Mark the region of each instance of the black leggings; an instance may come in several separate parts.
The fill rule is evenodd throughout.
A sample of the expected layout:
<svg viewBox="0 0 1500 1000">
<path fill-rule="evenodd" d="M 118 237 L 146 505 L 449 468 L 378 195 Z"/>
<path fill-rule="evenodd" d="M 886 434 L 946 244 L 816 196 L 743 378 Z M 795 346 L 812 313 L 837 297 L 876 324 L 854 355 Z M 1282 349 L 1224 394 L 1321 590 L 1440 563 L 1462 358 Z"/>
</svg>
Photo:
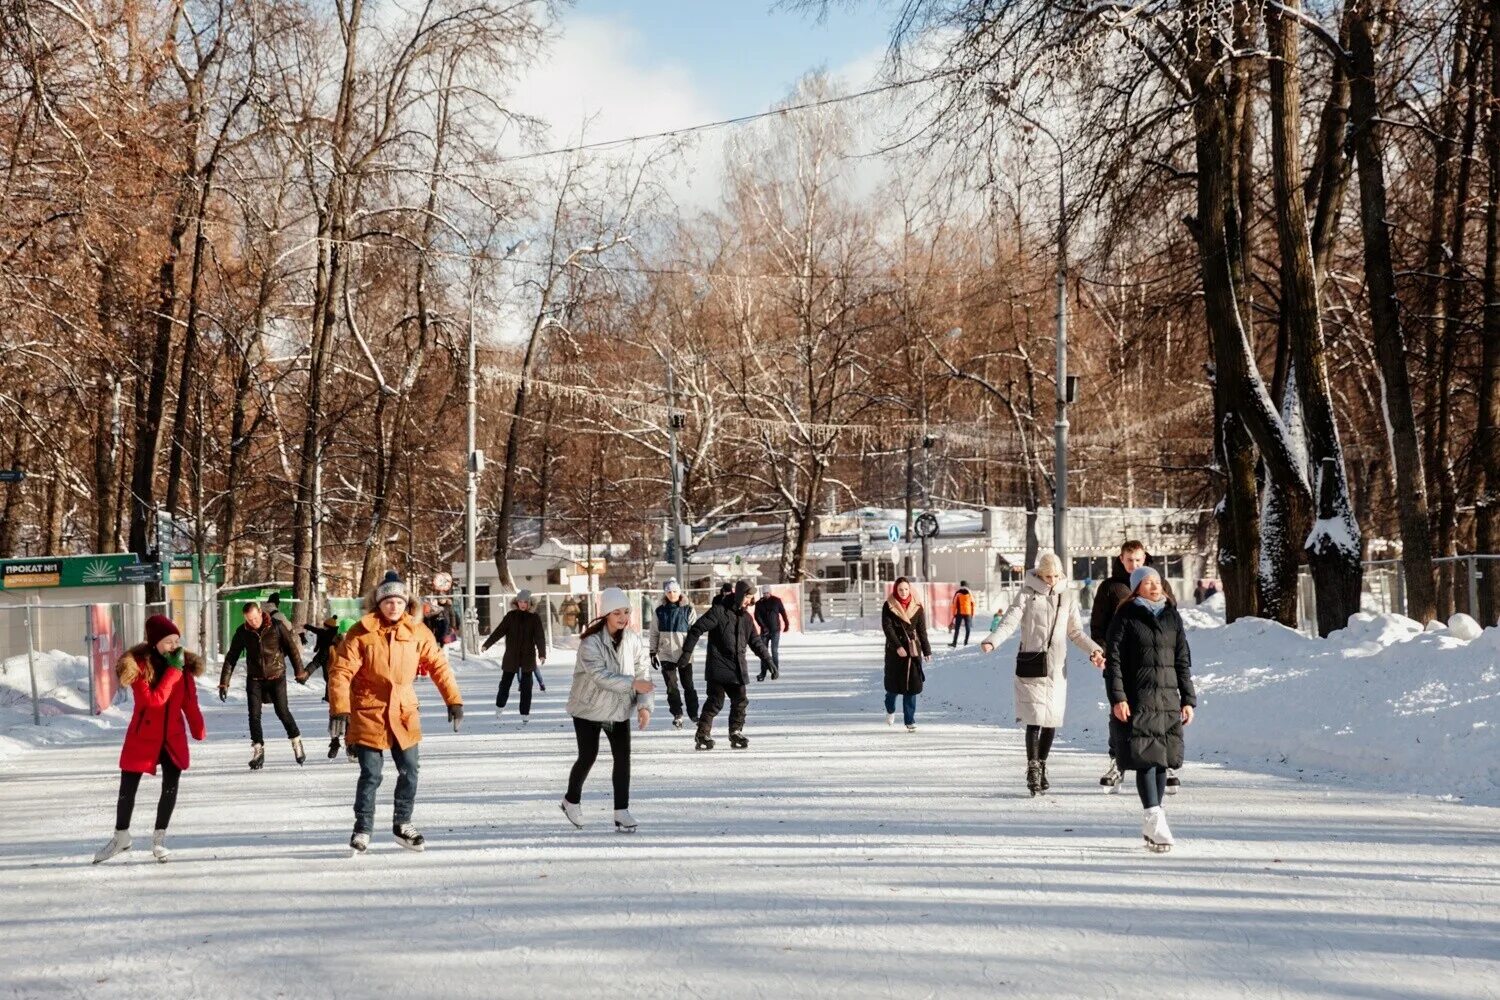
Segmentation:
<svg viewBox="0 0 1500 1000">
<path fill-rule="evenodd" d="M 162 779 L 162 788 L 158 804 L 154 830 L 167 830 L 176 802 L 181 772 L 164 746 L 159 759 Z M 117 805 L 116 830 L 124 831 L 129 829 L 138 790 L 142 776 L 140 772 L 122 771 Z"/>
<path fill-rule="evenodd" d="M 1136 769 L 1136 782 L 1138 793 L 1144 808 L 1151 808 L 1160 806 L 1165 795 L 1167 771 L 1165 767 L 1149 766 Z"/>
<path fill-rule="evenodd" d="M 571 770 L 566 798 L 572 804 L 580 804 L 583 785 L 598 756 L 601 730 L 605 733 L 611 750 L 613 761 L 612 773 L 615 810 L 628 809 L 630 776 L 630 720 L 615 722 L 605 728 L 605 724 L 575 717 L 573 721 L 578 748 L 578 758 Z"/>
<path fill-rule="evenodd" d="M 1055 728 L 1029 725 L 1026 728 L 1026 746 L 1028 762 L 1035 761 L 1047 761 L 1055 734 Z"/>
</svg>

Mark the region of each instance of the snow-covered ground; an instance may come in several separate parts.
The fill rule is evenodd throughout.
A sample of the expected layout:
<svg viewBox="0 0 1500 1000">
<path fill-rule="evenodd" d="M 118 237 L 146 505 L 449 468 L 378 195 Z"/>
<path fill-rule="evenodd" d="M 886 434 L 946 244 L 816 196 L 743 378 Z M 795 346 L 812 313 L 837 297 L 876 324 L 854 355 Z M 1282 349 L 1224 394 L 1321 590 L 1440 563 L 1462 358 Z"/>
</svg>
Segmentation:
<svg viewBox="0 0 1500 1000">
<path fill-rule="evenodd" d="M 87 863 L 111 827 L 120 731 L 92 723 L 0 761 L 0 895 L 4 920 L 0 996 L 348 997 L 667 996 L 1447 998 L 1500 996 L 1500 809 L 1444 801 L 1405 772 L 1414 756 L 1333 772 L 1363 739 L 1384 755 L 1425 719 L 1463 720 L 1494 706 L 1495 644 L 1450 651 L 1441 638 L 1366 638 L 1374 652 L 1342 654 L 1360 643 L 1299 640 L 1242 625 L 1194 631 L 1204 695 L 1189 745 L 1184 792 L 1168 803 L 1180 847 L 1164 857 L 1142 851 L 1135 797 L 1101 793 L 1099 679 L 1081 656 L 1072 658 L 1071 719 L 1053 758 L 1053 794 L 1026 797 L 1019 734 L 1008 726 L 1010 652 L 939 651 L 914 735 L 884 725 L 877 635 L 828 631 L 784 642 L 782 680 L 753 686 L 748 750 L 699 753 L 660 716 L 636 745 L 632 807 L 642 831 L 631 838 L 610 832 L 607 749 L 585 791 L 586 831 L 572 831 L 557 810 L 574 746 L 565 714 L 569 654 L 557 654 L 527 730 L 493 720 L 494 667 L 466 663 L 459 673 L 471 713 L 460 735 L 446 728 L 435 692 L 426 689 L 419 822 L 431 844 L 423 856 L 400 851 L 388 837 L 392 775 L 387 775 L 371 855 L 346 857 L 355 767 L 322 759 L 324 714 L 316 688 L 294 688 L 293 704 L 315 756 L 299 770 L 268 711 L 268 768 L 249 773 L 242 694 L 223 705 L 202 687 L 210 734 L 184 779 L 165 867 L 144 852 L 158 784 L 145 780 L 137 810 L 137 850 L 99 868 Z M 1251 755 L 1253 722 L 1282 726 L 1284 752 L 1326 755 L 1319 779 Z M 1404 669 L 1418 692 L 1447 670 L 1444 696 L 1390 706 L 1390 678 Z M 1465 787 L 1470 801 L 1496 801 L 1491 788 Z M 1494 758 L 1494 742 L 1471 742 L 1462 750 Z M 1357 726 L 1343 743 L 1321 725 Z"/>
</svg>

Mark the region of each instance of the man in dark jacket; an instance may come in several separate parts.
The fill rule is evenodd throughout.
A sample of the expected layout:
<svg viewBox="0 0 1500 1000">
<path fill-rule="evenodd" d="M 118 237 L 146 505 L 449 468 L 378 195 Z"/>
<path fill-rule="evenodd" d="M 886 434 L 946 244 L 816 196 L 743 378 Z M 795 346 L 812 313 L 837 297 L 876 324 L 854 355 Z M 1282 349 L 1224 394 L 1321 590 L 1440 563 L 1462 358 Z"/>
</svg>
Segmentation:
<svg viewBox="0 0 1500 1000">
<path fill-rule="evenodd" d="M 288 736 L 299 766 L 305 761 L 300 732 L 288 706 L 284 658 L 291 658 L 297 681 L 305 685 L 308 677 L 302 661 L 301 649 L 284 617 L 278 612 L 267 612 L 256 602 L 248 602 L 242 608 L 244 621 L 232 638 L 222 671 L 218 690 L 221 701 L 226 699 L 230 680 L 241 655 L 246 657 L 247 702 L 252 749 L 249 765 L 252 770 L 260 770 L 264 762 L 264 741 L 261 719 L 262 704 L 269 699 Z"/>
<path fill-rule="evenodd" d="M 779 648 L 782 631 L 790 631 L 790 624 L 783 601 L 767 587 L 762 597 L 755 604 L 754 617 L 762 638 L 769 651 L 771 661 L 779 672 Z M 764 673 L 758 679 L 764 680 Z"/>
<path fill-rule="evenodd" d="M 773 680 L 780 674 L 746 610 L 754 600 L 753 590 L 747 582 L 736 583 L 727 603 L 719 602 L 692 625 L 687 633 L 678 662 L 679 669 L 690 664 L 693 647 L 705 633 L 709 638 L 705 669 L 707 696 L 700 713 L 695 745 L 699 750 L 711 750 L 714 746 L 711 734 L 713 720 L 722 708 L 727 694 L 731 704 L 729 725 L 731 746 L 741 750 L 749 745 L 743 732 L 748 706 L 747 688 L 749 677 L 745 654 L 747 647 L 761 659 L 763 679 L 768 673 Z"/>
<path fill-rule="evenodd" d="M 1111 577 L 1100 585 L 1094 597 L 1090 617 L 1090 636 L 1097 645 L 1103 647 L 1106 642 L 1110 625 L 1117 610 L 1131 599 L 1130 574 L 1143 566 L 1150 565 L 1152 561 L 1143 543 L 1137 540 L 1128 540 L 1122 546 Z M 1100 779 L 1100 785 L 1112 788 L 1118 785 L 1123 777 L 1116 761 L 1115 747 L 1112 742 L 1109 753 L 1111 760 L 1108 770 Z M 1171 589 L 1163 577 L 1162 584 L 1169 602 L 1175 602 Z M 1174 791 L 1177 786 L 1177 777 L 1173 774 L 1168 777 Z"/>
<path fill-rule="evenodd" d="M 482 645 L 482 652 L 502 639 L 507 641 L 502 660 L 502 676 L 496 697 L 496 719 L 500 718 L 516 676 L 520 673 L 520 713 L 523 726 L 529 722 L 533 684 L 540 666 L 546 660 L 546 642 L 544 624 L 539 615 L 532 610 L 532 592 L 522 589 L 517 595 L 513 609 L 509 611 Z"/>
<path fill-rule="evenodd" d="M 328 699 L 326 691 L 328 659 L 339 638 L 339 622 L 337 616 L 330 616 L 324 620 L 322 626 L 304 625 L 302 631 L 304 635 L 313 635 L 315 643 L 314 657 L 308 665 L 308 674 L 321 671 L 325 684 L 325 692 L 322 698 L 325 703 Z"/>
</svg>

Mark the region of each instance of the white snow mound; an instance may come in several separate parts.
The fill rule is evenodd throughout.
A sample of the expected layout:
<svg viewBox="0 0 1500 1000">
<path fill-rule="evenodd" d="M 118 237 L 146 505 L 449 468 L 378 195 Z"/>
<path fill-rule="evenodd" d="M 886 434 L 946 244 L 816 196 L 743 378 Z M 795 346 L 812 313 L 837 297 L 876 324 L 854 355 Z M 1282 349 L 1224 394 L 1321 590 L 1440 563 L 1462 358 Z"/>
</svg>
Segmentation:
<svg viewBox="0 0 1500 1000">
<path fill-rule="evenodd" d="M 1479 638 L 1483 630 L 1478 621 L 1469 615 L 1460 612 L 1453 615 L 1448 621 L 1448 631 L 1456 638 L 1466 641 L 1470 641 Z"/>
</svg>

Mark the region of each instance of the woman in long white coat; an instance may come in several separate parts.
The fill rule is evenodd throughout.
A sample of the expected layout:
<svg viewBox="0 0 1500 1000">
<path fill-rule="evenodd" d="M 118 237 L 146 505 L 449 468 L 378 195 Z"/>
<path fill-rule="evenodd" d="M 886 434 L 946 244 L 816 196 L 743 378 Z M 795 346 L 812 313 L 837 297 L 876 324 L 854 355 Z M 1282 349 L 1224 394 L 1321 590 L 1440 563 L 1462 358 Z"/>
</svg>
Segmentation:
<svg viewBox="0 0 1500 1000">
<path fill-rule="evenodd" d="M 1020 638 L 1014 686 L 1017 722 L 1026 725 L 1027 787 L 1032 795 L 1046 792 L 1050 787 L 1046 772 L 1046 763 L 1056 730 L 1063 724 L 1067 699 L 1066 656 L 1069 641 L 1088 654 L 1094 666 L 1102 670 L 1105 662 L 1102 648 L 1092 641 L 1082 624 L 1076 596 L 1065 588 L 1061 562 L 1053 553 L 1044 553 L 1024 578 L 1022 588 L 980 648 L 989 653 L 1019 629 Z"/>
</svg>

